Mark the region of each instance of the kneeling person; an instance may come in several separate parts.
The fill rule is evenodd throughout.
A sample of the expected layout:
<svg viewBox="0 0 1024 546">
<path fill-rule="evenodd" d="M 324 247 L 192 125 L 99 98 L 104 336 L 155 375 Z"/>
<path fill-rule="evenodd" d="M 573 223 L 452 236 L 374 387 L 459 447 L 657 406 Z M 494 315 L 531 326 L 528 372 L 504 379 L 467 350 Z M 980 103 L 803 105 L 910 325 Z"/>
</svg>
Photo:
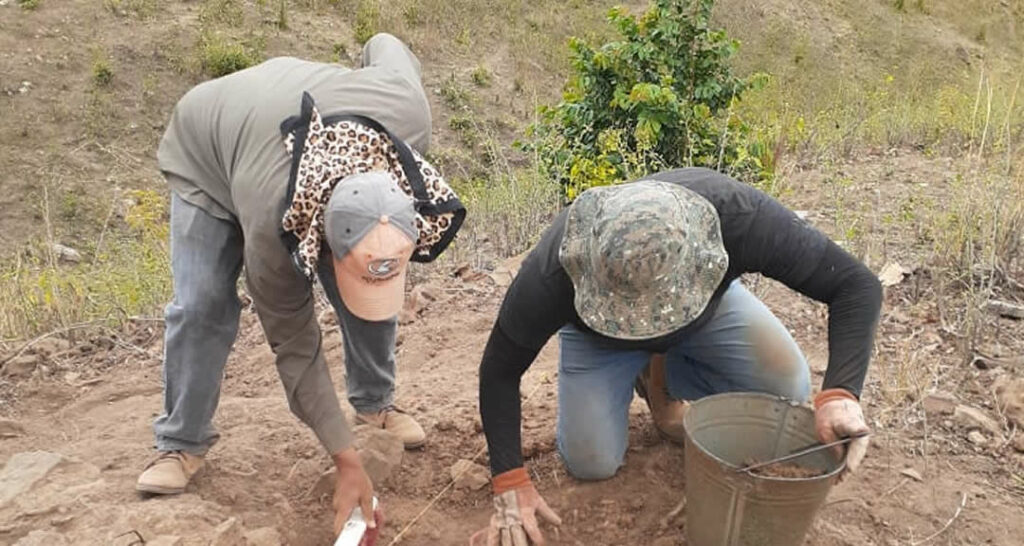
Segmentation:
<svg viewBox="0 0 1024 546">
<path fill-rule="evenodd" d="M 744 273 L 760 273 L 829 306 L 829 360 L 822 391 L 815 399 L 817 432 L 823 442 L 868 432 L 858 400 L 868 365 L 881 302 L 881 285 L 869 269 L 768 195 L 707 168 L 688 168 L 656 174 L 636 182 L 587 190 L 553 221 L 509 288 L 487 344 L 480 369 L 480 410 L 489 449 L 496 509 L 490 528 L 474 537 L 490 544 L 523 544 L 542 541 L 535 514 L 557 523 L 557 517 L 538 494 L 522 464 L 520 429 L 520 378 L 556 331 L 560 340 L 557 447 L 570 475 L 591 481 L 611 477 L 623 463 L 627 447 L 629 407 L 636 383 L 655 412 L 655 423 L 664 435 L 681 438 L 680 402 L 731 391 L 761 391 L 803 401 L 810 397 L 810 373 L 803 355 L 786 328 L 737 278 Z M 850 443 L 847 460 L 848 470 L 855 471 L 867 449 L 866 437 Z"/>
</svg>

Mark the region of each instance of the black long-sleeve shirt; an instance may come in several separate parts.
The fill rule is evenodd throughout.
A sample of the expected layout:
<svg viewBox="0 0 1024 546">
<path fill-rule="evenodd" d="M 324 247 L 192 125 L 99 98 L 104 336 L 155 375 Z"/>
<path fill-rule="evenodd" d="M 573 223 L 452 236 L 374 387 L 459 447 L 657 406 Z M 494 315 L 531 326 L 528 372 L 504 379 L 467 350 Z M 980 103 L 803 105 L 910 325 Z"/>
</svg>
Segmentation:
<svg viewBox="0 0 1024 546">
<path fill-rule="evenodd" d="M 709 322 L 729 284 L 743 273 L 760 273 L 829 306 L 829 360 L 822 388 L 843 388 L 859 396 L 867 370 L 881 304 L 881 286 L 876 276 L 864 265 L 768 195 L 717 172 L 700 168 L 686 168 L 652 175 L 646 178 L 683 185 L 709 201 L 719 213 L 724 246 L 729 256 L 729 268 L 706 308 L 695 320 L 680 329 L 660 337 L 647 340 L 619 340 L 595 333 L 584 324 L 574 308 L 574 286 L 557 257 L 565 227 L 567 210 L 558 215 L 526 259 L 507 292 L 486 347 L 480 369 L 480 411 L 489 448 L 491 469 L 495 475 L 522 465 L 520 426 L 521 412 L 519 392 L 520 378 L 552 335 L 567 323 L 593 334 L 608 347 L 662 353 Z"/>
</svg>

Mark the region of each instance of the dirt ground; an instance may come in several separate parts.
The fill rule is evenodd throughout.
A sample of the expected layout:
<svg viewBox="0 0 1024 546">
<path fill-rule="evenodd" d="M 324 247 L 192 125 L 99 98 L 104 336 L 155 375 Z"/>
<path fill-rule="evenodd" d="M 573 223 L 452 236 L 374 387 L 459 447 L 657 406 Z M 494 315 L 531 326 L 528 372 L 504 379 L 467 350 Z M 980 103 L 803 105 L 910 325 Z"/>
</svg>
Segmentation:
<svg viewBox="0 0 1024 546">
<path fill-rule="evenodd" d="M 329 544 L 330 499 L 314 487 L 328 463 L 312 435 L 289 413 L 273 367 L 273 359 L 253 313 L 245 311 L 242 330 L 231 357 L 216 423 L 224 436 L 208 456 L 209 463 L 181 497 L 143 499 L 133 491 L 134 480 L 151 453 L 150 423 L 161 409 L 160 323 L 140 323 L 131 335 L 83 340 L 43 359 L 33 376 L 18 383 L 0 450 L 0 459 L 35 450 L 59 453 L 64 459 L 24 495 L 0 500 L 0 543 L 13 543 L 35 529 L 61 534 L 72 544 L 128 544 L 123 534 L 135 531 L 147 541 L 158 535 L 180 535 L 186 544 L 207 544 L 217 525 L 234 516 L 247 530 L 274 526 L 288 545 Z M 864 398 L 874 430 L 873 447 L 861 473 L 834 488 L 806 543 L 825 546 L 915 544 L 941 530 L 929 544 L 1016 546 L 1024 534 L 1024 456 L 1012 446 L 1020 441 L 995 398 L 993 384 L 1021 373 L 1012 363 L 981 368 L 961 362 L 954 339 L 936 323 L 934 307 L 918 294 L 930 285 L 917 274 L 888 290 L 877 350 Z M 485 523 L 491 510 L 488 490 L 447 489 L 452 464 L 475 456 L 484 444 L 476 407 L 477 365 L 503 291 L 500 275 L 474 274 L 445 261 L 416 271 L 417 304 L 401 326 L 399 353 L 399 404 L 416 415 L 431 435 L 425 448 L 406 453 L 400 469 L 378 487 L 388 517 L 382 543 L 387 544 L 407 525 L 402 545 L 460 544 Z M 683 450 L 658 438 L 644 405 L 636 399 L 631 409 L 630 448 L 625 466 L 615 478 L 592 484 L 568 478 L 553 447 L 557 396 L 556 342 L 552 342 L 524 378 L 524 450 L 535 482 L 565 523 L 548 534 L 554 544 L 614 545 L 639 543 L 682 544 L 685 509 L 675 511 L 684 497 Z M 746 279 L 796 335 L 819 383 L 827 359 L 825 309 L 770 282 Z M 993 430 L 959 416 L 928 410 L 909 393 L 895 405 L 890 400 L 908 357 L 933 373 L 926 391 L 941 391 L 992 420 Z M 851 176 L 863 181 L 881 161 L 925 177 L 938 165 L 911 155 L 849 165 Z M 344 391 L 340 339 L 330 313 L 322 313 L 326 351 L 340 393 Z M 1008 354 L 1021 354 L 1024 324 L 1008 319 L 999 320 L 998 341 Z M 793 177 L 796 193 L 817 176 L 813 171 Z"/>
</svg>

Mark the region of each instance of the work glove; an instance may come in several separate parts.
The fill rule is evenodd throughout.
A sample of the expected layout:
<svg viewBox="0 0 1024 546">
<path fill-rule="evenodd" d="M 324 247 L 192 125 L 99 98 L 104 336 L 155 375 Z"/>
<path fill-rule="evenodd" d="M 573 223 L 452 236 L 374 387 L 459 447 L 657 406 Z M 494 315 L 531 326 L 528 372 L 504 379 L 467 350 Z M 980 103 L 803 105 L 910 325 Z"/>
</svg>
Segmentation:
<svg viewBox="0 0 1024 546">
<path fill-rule="evenodd" d="M 555 514 L 536 490 L 524 468 L 519 468 L 498 475 L 493 479 L 495 512 L 492 516 L 488 527 L 477 532 L 470 539 L 470 546 L 542 546 L 546 543 L 538 524 L 537 515 L 552 524 L 561 525 L 561 519 Z"/>
<path fill-rule="evenodd" d="M 843 474 L 856 472 L 865 456 L 869 442 L 868 435 L 870 430 L 866 423 L 860 403 L 854 395 L 844 389 L 837 388 L 824 390 L 816 396 L 814 401 L 815 413 L 815 427 L 818 438 L 824 444 L 830 443 L 849 437 L 857 437 L 846 444 L 846 468 Z M 836 446 L 836 457 L 843 458 L 843 446 Z"/>
</svg>

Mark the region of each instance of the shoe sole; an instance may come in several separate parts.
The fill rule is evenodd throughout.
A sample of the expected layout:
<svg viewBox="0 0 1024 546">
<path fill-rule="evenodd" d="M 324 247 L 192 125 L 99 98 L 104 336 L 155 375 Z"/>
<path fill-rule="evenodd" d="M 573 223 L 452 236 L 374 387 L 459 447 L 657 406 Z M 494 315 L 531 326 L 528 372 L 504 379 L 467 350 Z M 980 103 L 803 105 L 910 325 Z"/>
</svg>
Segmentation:
<svg viewBox="0 0 1024 546">
<path fill-rule="evenodd" d="M 168 488 L 159 486 L 151 485 L 137 484 L 135 489 L 139 492 L 148 493 L 156 495 L 172 495 L 184 493 L 185 488 Z"/>
</svg>

